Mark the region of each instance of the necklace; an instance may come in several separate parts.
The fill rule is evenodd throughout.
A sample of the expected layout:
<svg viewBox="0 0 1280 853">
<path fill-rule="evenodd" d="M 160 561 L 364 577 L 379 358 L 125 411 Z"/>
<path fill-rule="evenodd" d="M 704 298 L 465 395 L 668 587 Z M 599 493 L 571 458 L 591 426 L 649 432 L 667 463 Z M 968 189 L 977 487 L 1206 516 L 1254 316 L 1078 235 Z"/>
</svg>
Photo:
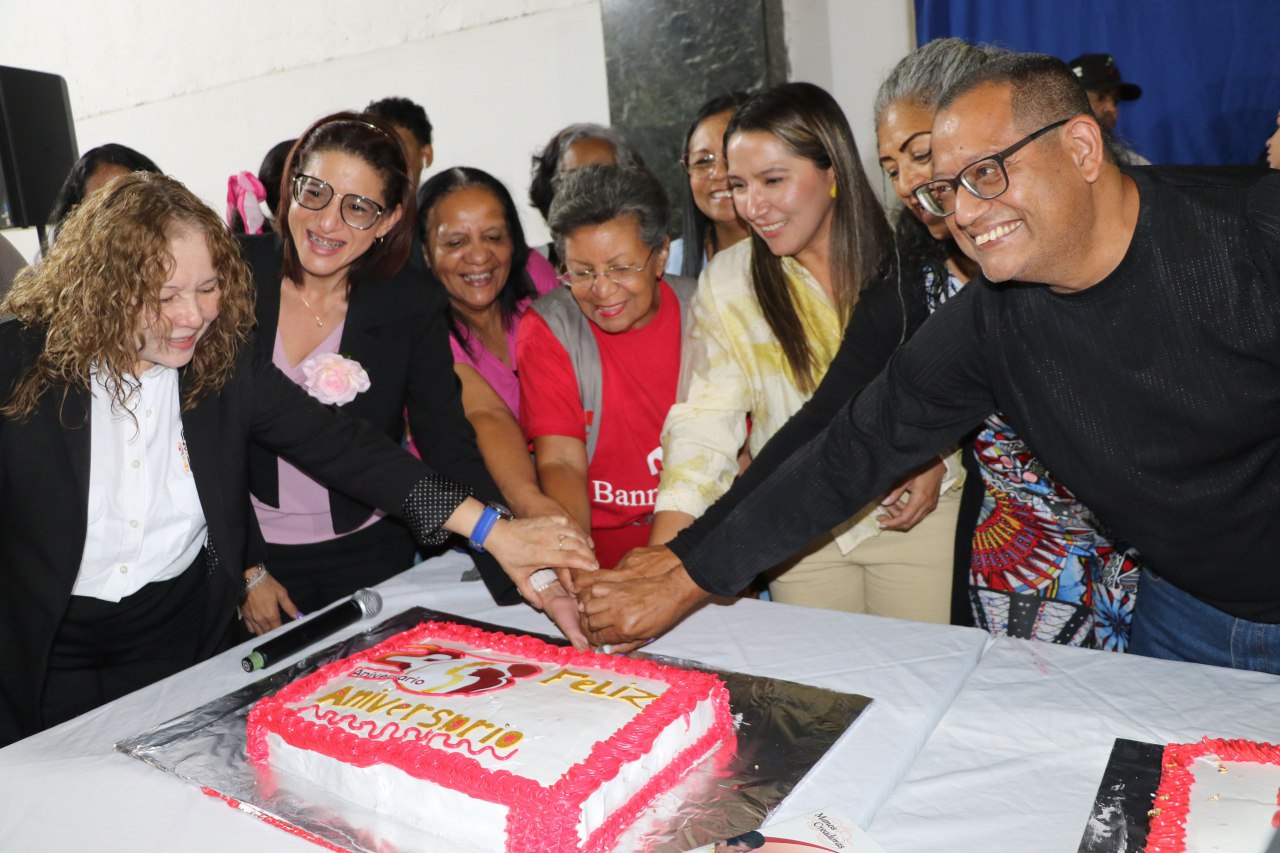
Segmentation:
<svg viewBox="0 0 1280 853">
<path fill-rule="evenodd" d="M 307 308 L 312 313 L 318 327 L 322 328 L 324 327 L 324 323 L 318 314 L 303 294 L 300 288 L 297 292 L 299 297 Z"/>
</svg>

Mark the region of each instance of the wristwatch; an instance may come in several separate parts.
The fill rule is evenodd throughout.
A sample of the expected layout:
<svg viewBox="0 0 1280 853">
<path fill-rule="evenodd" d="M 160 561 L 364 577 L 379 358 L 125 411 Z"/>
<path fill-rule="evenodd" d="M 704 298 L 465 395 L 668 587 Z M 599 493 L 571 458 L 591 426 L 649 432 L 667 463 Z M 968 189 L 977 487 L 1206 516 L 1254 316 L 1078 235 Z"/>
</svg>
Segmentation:
<svg viewBox="0 0 1280 853">
<path fill-rule="evenodd" d="M 480 553 L 485 553 L 484 542 L 499 519 L 514 520 L 514 515 L 507 507 L 495 502 L 487 502 L 481 515 L 474 527 L 468 542 L 469 546 L 474 550 Z"/>
</svg>

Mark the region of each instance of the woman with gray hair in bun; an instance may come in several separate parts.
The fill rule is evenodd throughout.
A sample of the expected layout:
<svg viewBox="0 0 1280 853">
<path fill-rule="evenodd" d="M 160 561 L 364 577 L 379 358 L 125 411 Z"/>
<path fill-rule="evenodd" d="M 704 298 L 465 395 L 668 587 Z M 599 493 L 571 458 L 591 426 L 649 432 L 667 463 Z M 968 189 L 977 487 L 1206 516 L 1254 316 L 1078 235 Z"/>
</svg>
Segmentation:
<svg viewBox="0 0 1280 853">
<path fill-rule="evenodd" d="M 629 549 L 647 543 L 658 482 L 661 425 L 675 399 L 680 371 L 682 308 L 692 297 L 693 282 L 662 274 L 668 255 L 667 200 L 658 180 L 643 169 L 613 165 L 587 165 L 564 176 L 548 216 L 565 286 L 537 300 L 518 327 L 517 360 L 520 366 L 521 424 L 534 449 L 535 463 L 544 493 L 558 501 L 591 534 L 601 565 L 614 565 Z"/>
<path fill-rule="evenodd" d="M 932 309 L 977 274 L 977 264 L 962 253 L 950 235 L 945 219 L 935 217 L 923 208 L 913 189 L 932 178 L 931 128 L 938 100 L 954 82 L 987 60 L 993 49 L 978 47 L 957 38 L 936 39 L 907 55 L 892 69 L 877 91 L 873 106 L 879 162 L 906 214 L 898 216 L 895 231 L 898 248 L 926 279 Z M 934 277 L 934 270 L 945 272 Z"/>
<path fill-rule="evenodd" d="M 565 175 L 583 166 L 595 164 L 614 164 L 646 168 L 643 158 L 617 129 L 594 123 L 574 123 L 560 130 L 550 139 L 542 151 L 532 156 L 532 176 L 529 194 L 530 202 L 548 222 L 551 205 Z M 556 284 L 560 259 L 554 242 L 530 253 L 526 267 L 539 293 L 550 289 Z"/>
<path fill-rule="evenodd" d="M 963 593 L 952 619 L 969 609 L 977 625 L 995 634 L 1123 651 L 1126 647 L 1140 567 L 1136 553 L 1111 539 L 1091 512 L 1051 475 L 999 413 L 991 414 L 964 455 L 970 473 L 957 530 L 957 589 Z M 1001 51 L 950 38 L 932 41 L 902 59 L 882 83 L 874 103 L 879 160 L 904 208 L 897 218 L 896 237 L 903 276 L 923 285 L 930 312 L 954 295 L 978 272 L 977 264 L 960 251 L 945 221 L 924 209 L 913 191 L 932 177 L 931 130 L 937 102 L 954 83 Z"/>
</svg>

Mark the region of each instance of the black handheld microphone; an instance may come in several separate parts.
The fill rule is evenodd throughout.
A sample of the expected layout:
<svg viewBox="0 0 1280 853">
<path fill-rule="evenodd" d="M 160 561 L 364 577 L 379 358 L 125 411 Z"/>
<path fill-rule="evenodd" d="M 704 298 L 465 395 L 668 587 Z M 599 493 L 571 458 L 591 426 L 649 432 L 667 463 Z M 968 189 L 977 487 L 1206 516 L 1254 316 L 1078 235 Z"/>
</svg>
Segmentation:
<svg viewBox="0 0 1280 853">
<path fill-rule="evenodd" d="M 304 623 L 257 647 L 240 662 L 246 672 L 262 669 L 295 654 L 319 639 L 329 635 L 361 619 L 378 615 L 383 604 L 380 595 L 371 589 L 360 589 L 348 600 Z"/>
</svg>

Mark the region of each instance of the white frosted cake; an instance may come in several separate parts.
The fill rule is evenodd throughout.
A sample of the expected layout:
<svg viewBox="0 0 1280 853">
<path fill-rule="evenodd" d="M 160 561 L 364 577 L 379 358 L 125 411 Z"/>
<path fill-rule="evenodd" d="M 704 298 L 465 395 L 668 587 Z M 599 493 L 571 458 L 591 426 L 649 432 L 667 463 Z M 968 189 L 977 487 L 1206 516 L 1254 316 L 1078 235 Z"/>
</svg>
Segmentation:
<svg viewBox="0 0 1280 853">
<path fill-rule="evenodd" d="M 438 835 L 509 853 L 605 851 L 657 795 L 673 787 L 706 755 L 734 738 L 727 692 L 716 676 L 545 644 L 537 640 L 435 622 L 425 623 L 361 653 L 329 665 L 260 701 L 250 712 L 247 732 L 250 757 L 261 767 L 311 781 L 342 798 Z"/>
<path fill-rule="evenodd" d="M 1204 739 L 1193 744 L 1168 744 L 1163 752 L 1161 781 L 1153 803 L 1146 853 L 1265 853 L 1280 824 L 1280 748 L 1270 744 L 1239 740 Z"/>
</svg>

